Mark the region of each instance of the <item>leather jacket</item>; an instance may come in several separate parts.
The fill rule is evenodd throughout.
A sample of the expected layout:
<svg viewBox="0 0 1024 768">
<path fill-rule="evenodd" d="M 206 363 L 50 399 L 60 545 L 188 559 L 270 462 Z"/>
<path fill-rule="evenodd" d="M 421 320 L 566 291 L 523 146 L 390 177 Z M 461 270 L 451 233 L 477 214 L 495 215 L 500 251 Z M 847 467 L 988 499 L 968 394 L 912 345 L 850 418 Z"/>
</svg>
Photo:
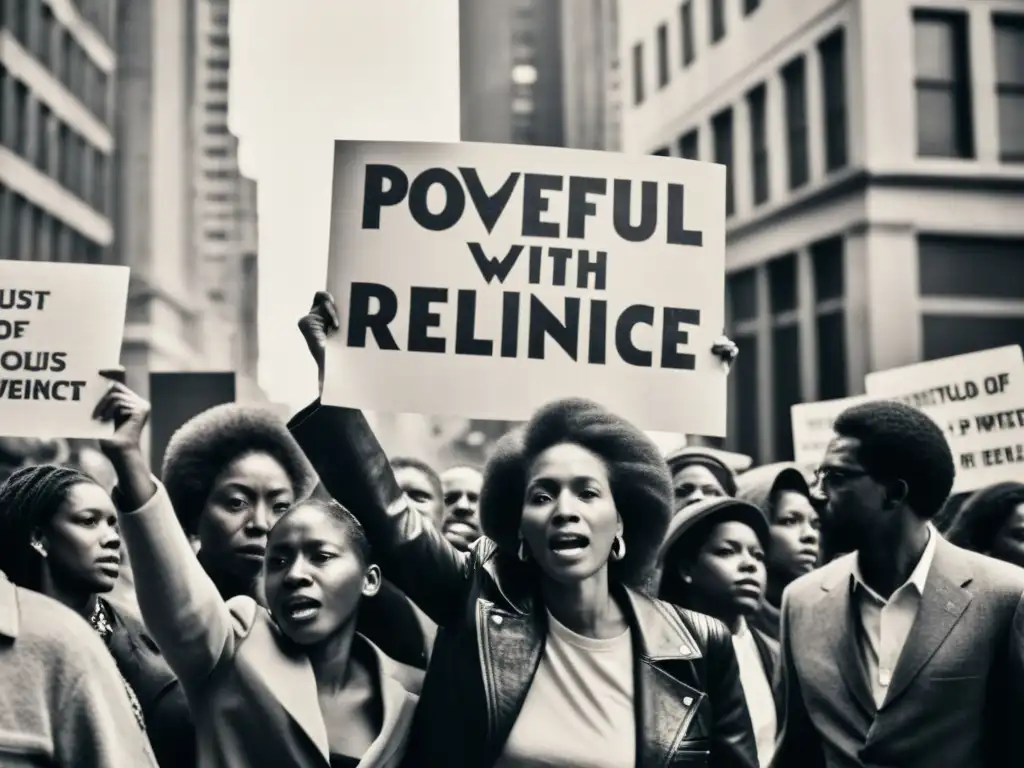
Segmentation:
<svg viewBox="0 0 1024 768">
<path fill-rule="evenodd" d="M 467 554 L 452 547 L 429 521 L 410 508 L 395 480 L 386 457 L 361 411 L 312 404 L 294 417 L 288 426 L 332 496 L 361 520 L 383 573 L 440 626 L 411 734 L 405 765 L 421 767 L 492 766 L 499 758 L 540 663 L 547 630 L 534 567 L 498 551 L 494 543 L 484 537 Z M 623 586 L 615 592 L 630 624 L 633 639 L 638 768 L 681 766 L 720 768 L 757 768 L 756 748 L 729 633 L 720 621 L 661 602 Z"/>
</svg>

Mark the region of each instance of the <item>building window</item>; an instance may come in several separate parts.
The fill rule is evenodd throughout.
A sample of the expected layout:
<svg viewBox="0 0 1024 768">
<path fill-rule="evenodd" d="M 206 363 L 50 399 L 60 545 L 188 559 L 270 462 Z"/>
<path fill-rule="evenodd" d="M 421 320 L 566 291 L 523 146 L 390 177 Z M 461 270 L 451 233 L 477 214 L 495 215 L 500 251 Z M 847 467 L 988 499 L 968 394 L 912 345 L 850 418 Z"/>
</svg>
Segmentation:
<svg viewBox="0 0 1024 768">
<path fill-rule="evenodd" d="M 809 179 L 809 160 L 806 92 L 806 67 L 804 57 L 799 57 L 788 64 L 782 71 L 786 119 L 789 189 L 794 190 L 806 184 Z"/>
<path fill-rule="evenodd" d="M 54 30 L 58 27 L 49 4 L 42 7 L 40 30 L 40 58 L 46 67 L 52 71 L 54 63 Z"/>
<path fill-rule="evenodd" d="M 819 44 L 819 54 L 821 62 L 824 110 L 825 167 L 828 173 L 846 166 L 847 161 L 847 120 L 845 70 L 845 34 L 843 29 L 839 28 Z"/>
<path fill-rule="evenodd" d="M 923 354 L 925 361 L 1010 345 L 1018 345 L 1024 337 L 1024 311 L 1012 315 L 979 317 L 973 316 L 931 314 L 925 313 L 922 318 Z"/>
<path fill-rule="evenodd" d="M 760 0 L 744 0 L 743 6 L 744 8 L 744 15 L 749 15 L 758 9 L 760 5 Z"/>
<path fill-rule="evenodd" d="M 699 160 L 699 130 L 694 128 L 682 136 L 679 142 L 680 157 L 693 160 Z"/>
<path fill-rule="evenodd" d="M 29 35 L 28 3 L 23 0 L 16 0 L 13 2 L 6 2 L 6 7 L 9 14 L 10 27 L 12 30 L 15 38 L 23 45 L 27 47 Z"/>
<path fill-rule="evenodd" d="M 845 293 L 843 239 L 838 236 L 812 244 L 811 251 L 814 287 L 817 358 L 817 398 L 822 401 L 848 396 L 847 377 L 845 318 Z"/>
<path fill-rule="evenodd" d="M 95 157 L 95 163 L 93 171 L 93 188 L 92 192 L 94 208 L 105 216 L 108 212 L 108 187 L 109 161 L 108 156 L 96 150 L 94 157 Z"/>
<path fill-rule="evenodd" d="M 680 23 L 682 58 L 682 64 L 684 68 L 689 66 L 695 59 L 695 42 L 692 7 L 692 0 L 686 0 L 680 7 Z"/>
<path fill-rule="evenodd" d="M 730 429 L 730 440 L 734 442 L 733 448 L 760 460 L 759 393 L 757 327 L 758 306 L 757 297 L 757 274 L 754 268 L 726 276 L 726 294 L 730 336 L 741 350 L 735 377 L 729 376 L 729 411 L 734 414 L 734 429 Z"/>
<path fill-rule="evenodd" d="M 228 47 L 230 43 L 230 39 L 229 35 L 221 34 L 211 34 L 208 39 L 212 46 Z"/>
<path fill-rule="evenodd" d="M 795 254 L 787 254 L 768 263 L 769 302 L 772 330 L 772 373 L 774 429 L 774 459 L 779 460 L 791 460 L 793 456 L 792 431 L 790 410 L 793 405 L 803 401 L 801 382 L 800 337 L 798 322 L 797 263 Z"/>
<path fill-rule="evenodd" d="M 918 154 L 922 156 L 939 157 L 970 158 L 974 155 L 969 77 L 966 15 L 917 12 L 914 17 L 914 44 L 916 75 L 915 85 L 916 93 Z"/>
<path fill-rule="evenodd" d="M 658 76 L 659 88 L 665 87 L 669 81 L 669 61 L 668 38 L 668 28 L 666 23 L 662 23 L 657 27 L 656 38 L 658 65 Z"/>
<path fill-rule="evenodd" d="M 57 68 L 56 73 L 60 81 L 66 85 L 70 84 L 71 51 L 73 43 L 70 34 L 67 29 L 61 28 L 58 33 L 57 48 Z"/>
<path fill-rule="evenodd" d="M 710 8 L 709 18 L 710 20 L 710 40 L 713 45 L 724 38 L 726 33 L 725 0 L 709 0 Z"/>
<path fill-rule="evenodd" d="M 230 59 L 218 59 L 212 58 L 207 60 L 207 66 L 213 70 L 220 70 L 225 71 L 229 69 L 230 65 Z"/>
<path fill-rule="evenodd" d="M 918 237 L 919 291 L 923 297 L 974 298 L 1024 301 L 1024 270 L 1021 263 L 1021 255 L 1024 251 L 1024 240 L 1007 238 L 955 237 L 923 234 Z"/>
<path fill-rule="evenodd" d="M 654 156 L 670 157 L 671 153 L 669 147 L 665 146 L 652 151 L 649 155 Z"/>
<path fill-rule="evenodd" d="M 207 135 L 225 135 L 229 133 L 228 126 L 224 124 L 213 124 L 205 126 L 204 130 Z"/>
<path fill-rule="evenodd" d="M 713 117 L 712 123 L 714 154 L 713 162 L 726 165 L 726 216 L 734 214 L 735 205 L 733 185 L 733 115 L 730 107 Z"/>
<path fill-rule="evenodd" d="M 644 90 L 643 51 L 643 43 L 636 43 L 633 47 L 633 98 L 635 106 L 643 103 L 645 96 Z"/>
<path fill-rule="evenodd" d="M 223 102 L 209 102 L 205 104 L 205 109 L 210 112 L 219 113 L 227 113 L 228 109 L 228 104 Z"/>
<path fill-rule="evenodd" d="M 204 155 L 211 157 L 217 157 L 219 158 L 228 156 L 228 149 L 225 147 L 208 147 L 204 149 Z"/>
<path fill-rule="evenodd" d="M 50 143 L 49 133 L 50 129 L 51 115 L 49 108 L 41 104 L 37 115 L 36 124 L 36 167 L 45 174 L 49 174 Z"/>
<path fill-rule="evenodd" d="M 28 135 L 28 112 L 30 96 L 27 86 L 20 81 L 14 80 L 14 127 L 13 148 L 15 152 L 23 157 L 27 155 Z"/>
<path fill-rule="evenodd" d="M 754 205 L 759 205 L 767 201 L 769 194 L 769 178 L 766 112 L 766 84 L 761 84 L 748 93 L 747 98 L 750 120 L 753 184 L 753 199 Z"/>
<path fill-rule="evenodd" d="M 1024 163 L 1024 16 L 995 16 L 996 71 L 1000 150 L 1001 159 L 1005 162 Z"/>
<path fill-rule="evenodd" d="M 229 86 L 228 81 L 224 80 L 218 80 L 216 81 L 209 81 L 207 84 L 207 89 L 213 91 L 227 91 Z"/>
</svg>

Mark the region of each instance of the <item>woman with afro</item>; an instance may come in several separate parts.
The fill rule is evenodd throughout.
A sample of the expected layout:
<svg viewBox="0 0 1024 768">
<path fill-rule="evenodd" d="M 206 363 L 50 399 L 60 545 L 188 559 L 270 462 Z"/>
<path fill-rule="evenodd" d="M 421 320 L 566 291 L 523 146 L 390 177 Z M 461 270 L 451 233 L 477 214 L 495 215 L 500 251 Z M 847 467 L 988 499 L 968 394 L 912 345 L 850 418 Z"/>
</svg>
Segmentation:
<svg viewBox="0 0 1024 768">
<path fill-rule="evenodd" d="M 486 468 L 479 513 L 484 534 L 467 552 L 460 551 L 410 506 L 362 412 L 313 404 L 293 419 L 290 427 L 332 496 L 359 516 L 386 574 L 440 626 L 418 708 L 405 765 L 427 768 L 564 765 L 580 768 L 624 768 L 686 764 L 736 768 L 757 766 L 755 742 L 728 630 L 721 622 L 656 600 L 640 592 L 674 510 L 669 471 L 656 446 L 635 426 L 587 401 L 566 399 L 539 410 L 525 427 L 503 437 Z M 300 325 L 322 373 L 324 340 L 339 327 L 332 299 L 321 292 Z"/>
<path fill-rule="evenodd" d="M 225 600 L 238 595 L 258 596 L 257 584 L 266 550 L 268 532 L 279 517 L 296 501 L 310 495 L 317 482 L 315 473 L 279 418 L 268 410 L 244 404 L 232 403 L 214 406 L 189 420 L 173 434 L 166 448 L 161 478 L 184 530 L 198 550 L 197 557 Z"/>
</svg>

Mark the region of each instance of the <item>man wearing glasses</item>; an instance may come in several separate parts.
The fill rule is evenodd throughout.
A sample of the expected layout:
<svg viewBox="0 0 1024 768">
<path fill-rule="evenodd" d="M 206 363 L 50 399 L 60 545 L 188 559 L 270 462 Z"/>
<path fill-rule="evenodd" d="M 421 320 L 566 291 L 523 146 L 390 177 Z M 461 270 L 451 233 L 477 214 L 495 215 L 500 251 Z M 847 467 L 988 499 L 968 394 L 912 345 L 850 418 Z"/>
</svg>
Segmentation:
<svg viewBox="0 0 1024 768">
<path fill-rule="evenodd" d="M 1019 719 L 1024 707 L 1024 570 L 948 544 L 930 523 L 952 489 L 956 465 L 941 429 L 919 410 L 896 402 L 868 402 L 845 410 L 834 423 L 835 434 L 817 474 L 817 490 L 825 499 L 826 536 L 853 551 L 792 583 L 782 599 L 780 679 L 782 706 L 779 743 L 772 765 L 778 768 L 843 768 L 859 766 L 990 768 L 1024 764 L 1024 732 Z"/>
</svg>

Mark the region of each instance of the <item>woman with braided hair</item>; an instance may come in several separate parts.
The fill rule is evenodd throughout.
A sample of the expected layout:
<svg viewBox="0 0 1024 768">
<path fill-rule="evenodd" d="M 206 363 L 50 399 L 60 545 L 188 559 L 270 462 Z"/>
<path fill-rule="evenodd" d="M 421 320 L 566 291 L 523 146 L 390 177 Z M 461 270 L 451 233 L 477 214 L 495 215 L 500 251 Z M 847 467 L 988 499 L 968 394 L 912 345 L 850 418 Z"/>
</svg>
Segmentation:
<svg viewBox="0 0 1024 768">
<path fill-rule="evenodd" d="M 122 554 L 115 507 L 107 491 L 89 476 L 73 468 L 48 464 L 18 469 L 0 488 L 0 568 L 15 585 L 47 595 L 83 616 L 104 641 L 116 663 L 140 726 L 146 730 L 159 764 L 165 768 L 194 764 L 194 732 L 183 690 L 140 621 L 106 600 L 118 579 Z"/>
</svg>

